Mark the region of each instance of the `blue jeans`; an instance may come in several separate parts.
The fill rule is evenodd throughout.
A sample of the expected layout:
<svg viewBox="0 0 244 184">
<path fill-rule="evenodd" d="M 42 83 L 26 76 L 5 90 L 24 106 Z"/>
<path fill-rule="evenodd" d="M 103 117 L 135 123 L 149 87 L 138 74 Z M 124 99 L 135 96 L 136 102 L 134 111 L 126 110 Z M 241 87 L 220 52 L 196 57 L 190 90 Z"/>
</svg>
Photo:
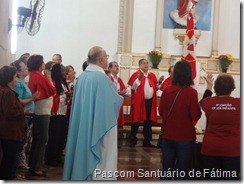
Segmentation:
<svg viewBox="0 0 244 184">
<path fill-rule="evenodd" d="M 187 179 L 190 168 L 192 157 L 193 159 L 194 147 L 195 141 L 190 141 L 182 142 L 165 139 L 163 139 L 162 144 L 163 171 L 165 172 L 169 171 L 171 172 L 171 176 L 165 176 L 161 177 L 162 180 L 166 179 L 168 180 L 173 178 L 176 180 Z"/>
<path fill-rule="evenodd" d="M 241 178 L 239 177 L 240 171 L 240 166 L 241 162 L 240 160 L 240 156 L 228 156 L 230 157 L 224 156 L 207 156 L 205 155 L 203 156 L 204 160 L 204 167 L 205 171 L 203 171 L 203 179 L 208 180 L 238 180 Z M 224 172 L 228 173 L 226 174 L 219 174 L 219 176 L 215 175 L 212 176 L 210 173 L 212 171 L 216 171 L 218 170 Z M 233 172 L 237 174 L 235 175 L 233 175 L 229 173 L 233 173 Z M 216 176 L 218 177 L 213 177 Z"/>
<path fill-rule="evenodd" d="M 48 140 L 48 132 L 50 120 L 50 116 L 48 115 L 35 115 L 33 121 L 33 138 L 30 155 L 28 164 L 30 168 L 30 170 L 34 171 L 38 171 L 43 170 L 44 163 L 44 159 L 46 147 Z"/>
</svg>

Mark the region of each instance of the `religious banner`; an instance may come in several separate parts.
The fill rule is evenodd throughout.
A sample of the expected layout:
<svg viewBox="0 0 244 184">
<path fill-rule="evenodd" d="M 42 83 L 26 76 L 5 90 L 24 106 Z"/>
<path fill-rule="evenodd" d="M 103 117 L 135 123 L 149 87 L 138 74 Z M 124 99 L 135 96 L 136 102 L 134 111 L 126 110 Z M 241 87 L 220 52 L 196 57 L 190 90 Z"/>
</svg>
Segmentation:
<svg viewBox="0 0 244 184">
<path fill-rule="evenodd" d="M 194 26 L 194 19 L 192 14 L 191 11 L 188 15 L 187 20 L 187 26 L 185 38 L 183 44 L 183 49 L 182 60 L 186 60 L 186 61 L 190 62 L 192 69 L 192 78 L 195 79 L 196 75 L 196 61 L 195 44 Z"/>
</svg>

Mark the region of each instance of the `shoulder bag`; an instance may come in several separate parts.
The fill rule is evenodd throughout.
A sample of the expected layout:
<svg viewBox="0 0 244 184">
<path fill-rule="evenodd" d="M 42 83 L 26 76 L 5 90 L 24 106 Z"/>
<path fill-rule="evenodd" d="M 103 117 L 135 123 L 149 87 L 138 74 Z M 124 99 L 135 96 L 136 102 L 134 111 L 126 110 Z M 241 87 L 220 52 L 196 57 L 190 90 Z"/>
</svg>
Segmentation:
<svg viewBox="0 0 244 184">
<path fill-rule="evenodd" d="M 162 140 L 163 130 L 167 122 L 167 120 L 169 116 L 170 115 L 176 100 L 178 96 L 183 89 L 184 88 L 180 88 L 175 97 L 173 101 L 169 111 L 165 120 L 161 128 L 161 130 L 158 138 L 157 145 L 156 147 L 159 148 L 161 148 L 162 144 L 162 141 L 163 139 Z"/>
</svg>

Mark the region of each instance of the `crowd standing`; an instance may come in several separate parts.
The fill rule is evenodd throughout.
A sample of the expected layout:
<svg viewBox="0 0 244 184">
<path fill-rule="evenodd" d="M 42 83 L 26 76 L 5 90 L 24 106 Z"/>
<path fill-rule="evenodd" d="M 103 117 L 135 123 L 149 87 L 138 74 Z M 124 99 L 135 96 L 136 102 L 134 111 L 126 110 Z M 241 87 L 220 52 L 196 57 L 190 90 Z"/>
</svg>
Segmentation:
<svg viewBox="0 0 244 184">
<path fill-rule="evenodd" d="M 124 137 L 118 133 L 124 124 L 123 95 L 127 95 L 127 87 L 124 82 L 119 76 L 119 64 L 115 61 L 108 63 L 109 56 L 103 47 L 95 46 L 89 50 L 87 60 L 82 64 L 83 73 L 77 78 L 73 65 L 63 66 L 61 54 L 54 54 L 52 60 L 45 64 L 43 56 L 26 53 L 8 66 L 3 66 L 0 70 L 0 144 L 1 148 L 0 173 L 0 180 L 15 180 L 26 179 L 18 173 L 18 168 L 27 169 L 31 176 L 44 177 L 48 174 L 44 168 L 44 164 L 56 167 L 60 164 L 64 164 L 63 180 L 115 180 L 117 176 L 107 177 L 96 176 L 95 170 L 117 171 L 117 137 Z M 190 172 L 196 137 L 195 123 L 201 118 L 201 108 L 206 116 L 206 129 L 201 150 L 204 160 L 203 168 L 211 170 L 216 169 L 238 174 L 236 176 L 213 178 L 209 175 L 201 179 L 239 179 L 240 167 L 240 98 L 231 97 L 231 93 L 235 88 L 235 83 L 233 77 L 227 74 L 220 74 L 215 81 L 211 73 L 205 77 L 207 88 L 201 100 L 198 99 L 198 92 L 193 87 L 194 83 L 192 79 L 190 64 L 186 61 L 179 61 L 174 65 L 170 66 L 168 71 L 169 77 L 164 80 L 164 76 L 157 77 L 150 69 L 148 60 L 142 59 L 138 61 L 139 68 L 130 77 L 128 83 L 131 89 L 131 101 L 130 116 L 132 124 L 129 139 L 129 147 L 135 147 L 138 141 L 137 134 L 139 126 L 143 123 L 143 147 L 154 149 L 155 145 L 151 144 L 152 136 L 152 123 L 157 121 L 157 112 L 162 116 L 163 121 L 162 142 L 162 171 Z M 175 180 L 190 179 L 186 176 L 165 176 L 160 179 Z M 157 91 L 161 89 L 162 93 L 159 107 L 157 111 Z M 217 96 L 212 96 L 212 87 Z M 25 156 L 29 147 L 29 157 Z M 66 160 L 61 160 L 64 153 Z"/>
</svg>

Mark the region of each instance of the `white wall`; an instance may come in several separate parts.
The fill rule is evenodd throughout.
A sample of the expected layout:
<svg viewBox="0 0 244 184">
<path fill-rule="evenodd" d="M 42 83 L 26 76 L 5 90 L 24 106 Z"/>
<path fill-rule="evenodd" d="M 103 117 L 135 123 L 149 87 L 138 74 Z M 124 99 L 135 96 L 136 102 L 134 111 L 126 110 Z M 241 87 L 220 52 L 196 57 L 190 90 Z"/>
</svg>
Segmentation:
<svg viewBox="0 0 244 184">
<path fill-rule="evenodd" d="M 42 23 L 40 30 L 35 36 L 31 37 L 23 30 L 18 36 L 18 44 L 16 58 L 26 51 L 32 54 L 43 54 L 45 61 L 49 61 L 54 53 L 60 53 L 63 57 L 63 64 L 66 65 L 70 64 L 74 66 L 78 74 L 81 73 L 81 65 L 86 60 L 88 51 L 92 46 L 99 45 L 105 48 L 110 56 L 109 61 L 117 60 L 118 23 L 119 17 L 119 6 L 120 0 L 74 0 L 70 1 L 64 0 L 46 0 Z M 144 52 L 146 53 L 155 48 L 155 33 L 157 0 L 135 0 L 134 8 L 133 25 L 132 52 Z M 240 0 L 220 0 L 219 38 L 218 46 L 219 54 L 231 53 L 236 59 L 240 57 Z M 177 55 L 181 55 L 182 48 L 173 35 L 173 30 L 162 30 L 162 51 L 167 54 Z M 203 32 L 199 40 L 196 48 L 197 56 L 210 56 L 212 48 L 212 32 Z M 26 4 L 26 0 L 19 0 L 21 4 Z"/>
<path fill-rule="evenodd" d="M 233 55 L 234 57 L 239 58 L 240 58 L 240 7 L 240 1 L 238 0 L 221 0 L 220 5 L 219 34 L 219 41 L 218 46 L 219 50 L 219 54 L 224 54 L 228 53 Z"/>
<path fill-rule="evenodd" d="M 119 19 L 119 6 L 120 0 L 74 0 L 70 1 L 66 0 L 46 0 L 42 23 L 40 30 L 36 35 L 32 37 L 27 34 L 25 30 L 18 34 L 18 45 L 16 55 L 17 59 L 22 53 L 29 52 L 32 54 L 39 54 L 43 55 L 46 62 L 49 61 L 54 53 L 60 53 L 63 57 L 63 64 L 66 65 L 70 64 L 74 66 L 77 74 L 82 72 L 81 66 L 86 59 L 88 51 L 92 46 L 99 45 L 105 48 L 110 56 L 109 61 L 117 60 L 118 21 Z M 154 48 L 155 44 L 155 33 L 157 0 L 135 0 L 134 8 L 133 25 L 132 52 L 146 53 Z M 219 38 L 218 47 L 219 54 L 231 53 L 236 59 L 240 57 L 240 0 L 220 0 Z M 173 35 L 173 30 L 162 30 L 162 51 L 168 54 L 177 55 L 181 55 L 181 47 Z M 196 47 L 197 51 L 197 56 L 210 56 L 212 48 L 212 32 L 203 32 Z M 234 75 L 236 83 L 237 89 L 233 92 L 233 96 L 240 97 L 240 75 Z M 20 0 L 20 5 L 28 5 L 30 1 Z M 204 124 L 205 120 L 201 118 L 199 126 L 204 128 Z M 197 87 L 199 91 L 204 91 L 205 85 Z M 2 34 L 0 30 L 1 37 L 6 38 L 6 33 Z M 5 3 L 0 2 L 1 6 Z M 1 58 L 7 58 L 2 56 L 1 51 Z M 161 74 L 168 75 L 165 72 Z M 0 10 L 5 10 L 5 7 Z"/>
<path fill-rule="evenodd" d="M 5 65 L 9 65 L 15 58 L 15 56 L 11 54 L 11 43 L 10 45 L 11 39 L 11 32 L 8 31 L 8 18 L 11 18 L 12 14 L 12 0 L 1 0 L 0 3 L 0 43 L 0 68 Z"/>
<path fill-rule="evenodd" d="M 70 64 L 74 66 L 78 74 L 82 71 L 81 67 L 87 56 L 88 50 L 92 47 L 96 45 L 102 46 L 110 56 L 109 60 L 116 59 L 118 30 L 119 6 L 119 0 L 74 0 L 70 1 L 64 0 L 46 0 L 41 27 L 39 32 L 33 37 L 28 35 L 24 29 L 19 35 L 18 46 L 16 56 L 19 57 L 22 53 L 29 52 L 32 54 L 40 54 L 44 56 L 45 62 L 49 61 L 54 53 L 60 53 L 63 58 L 63 64 L 66 65 Z M 25 0 L 20 0 L 20 4 L 24 4 Z"/>
<path fill-rule="evenodd" d="M 155 45 L 155 36 L 156 16 L 156 4 L 157 0 L 135 0 L 134 8 L 133 27 L 132 51 L 133 52 L 147 52 L 154 49 Z"/>
</svg>

